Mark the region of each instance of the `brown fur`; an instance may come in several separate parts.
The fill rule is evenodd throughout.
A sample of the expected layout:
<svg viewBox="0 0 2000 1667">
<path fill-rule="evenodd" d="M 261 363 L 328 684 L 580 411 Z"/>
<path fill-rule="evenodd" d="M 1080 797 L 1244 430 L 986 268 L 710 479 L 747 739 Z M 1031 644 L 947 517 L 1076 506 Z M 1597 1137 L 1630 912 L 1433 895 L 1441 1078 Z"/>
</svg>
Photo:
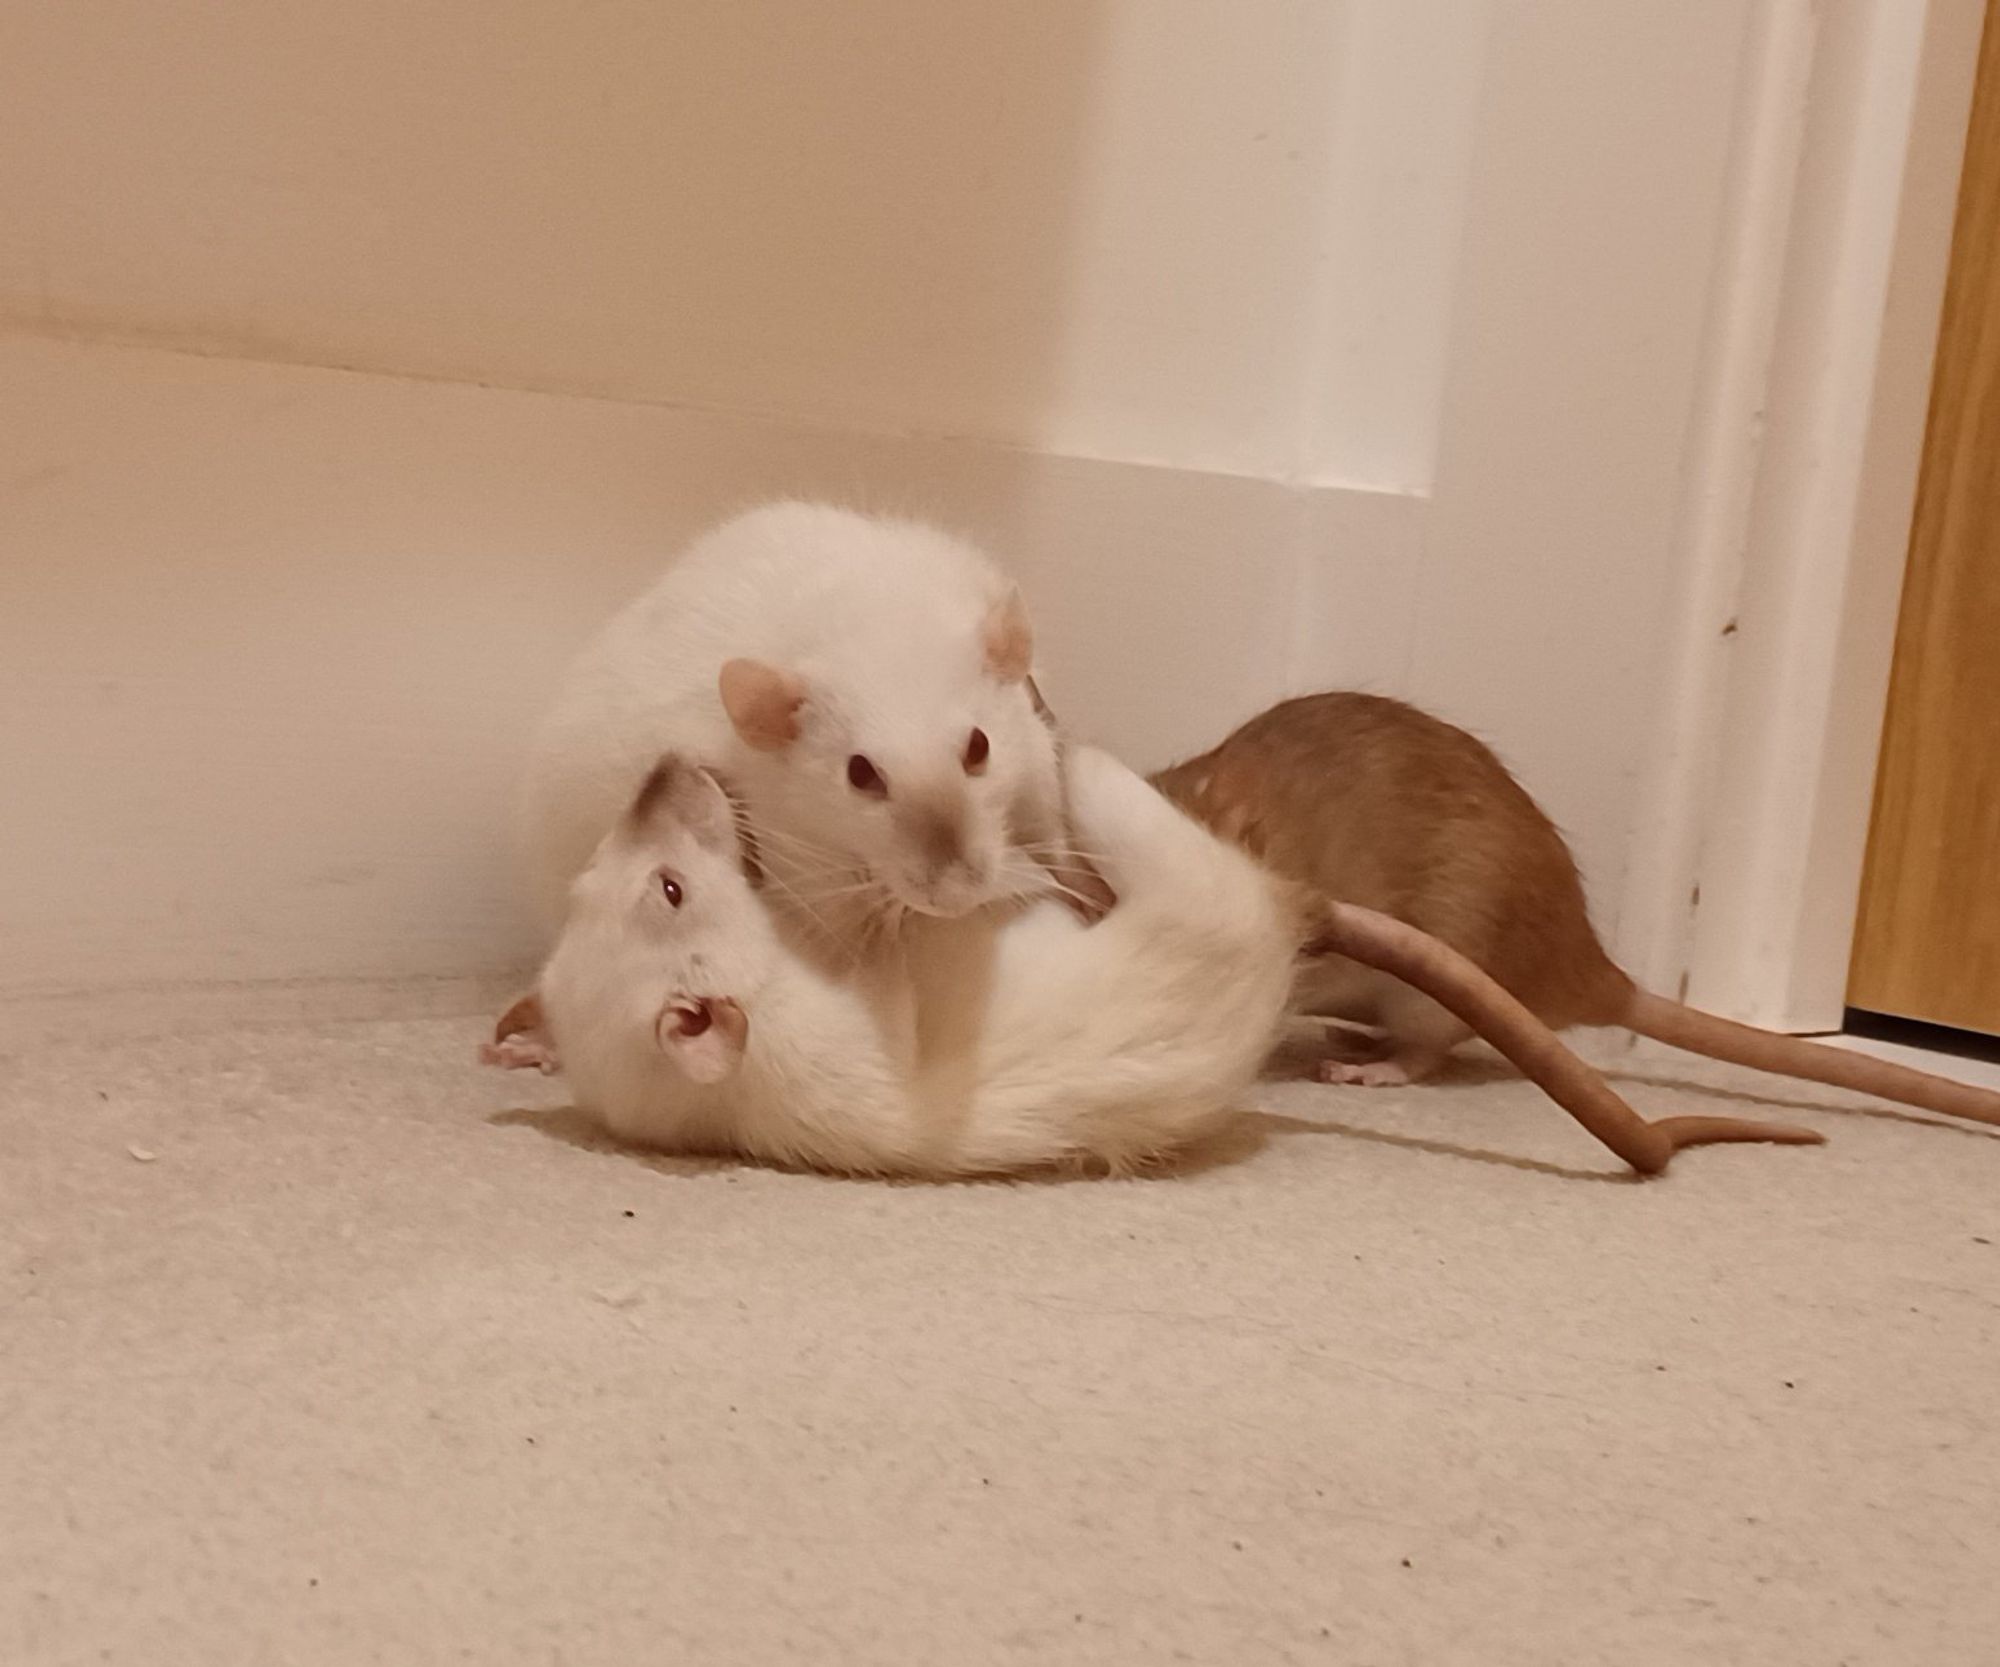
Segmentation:
<svg viewBox="0 0 2000 1667">
<path fill-rule="evenodd" d="M 1335 693 L 1287 701 L 1247 722 L 1216 749 L 1153 778 L 1168 797 L 1287 876 L 1323 894 L 1399 918 L 1460 950 L 1553 1027 L 1614 1021 L 1624 1002 L 1606 997 L 1625 982 L 1591 933 L 1580 876 L 1559 833 L 1489 749 L 1467 733 L 1404 704 L 1365 694 Z M 1578 940 L 1587 940 L 1593 954 L 1575 955 Z"/>
<path fill-rule="evenodd" d="M 1576 864 L 1559 831 L 1489 748 L 1468 733 L 1396 700 L 1337 691 L 1286 701 L 1251 720 L 1211 751 L 1154 776 L 1154 784 L 1198 819 L 1318 896 L 1378 910 L 1434 936 L 1487 972 L 1534 1016 L 1556 1031 L 1575 1025 L 1620 1025 L 1710 1057 L 1864 1092 L 1977 1121 L 2000 1124 L 2000 1095 L 1888 1063 L 1725 1021 L 1639 989 L 1608 957 L 1592 926 Z M 1393 1057 L 1415 1079 L 1471 1031 L 1458 1017 L 1377 972 L 1336 957 L 1302 977 L 1303 1000 L 1312 1010 L 1382 1026 Z"/>
</svg>

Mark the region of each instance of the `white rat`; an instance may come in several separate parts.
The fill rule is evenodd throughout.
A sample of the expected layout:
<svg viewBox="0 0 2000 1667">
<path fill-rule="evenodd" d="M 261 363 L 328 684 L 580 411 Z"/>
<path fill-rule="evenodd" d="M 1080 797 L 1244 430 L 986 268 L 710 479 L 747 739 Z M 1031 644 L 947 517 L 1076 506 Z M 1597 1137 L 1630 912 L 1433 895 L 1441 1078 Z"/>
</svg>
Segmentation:
<svg viewBox="0 0 2000 1667">
<path fill-rule="evenodd" d="M 720 1151 L 837 1172 L 953 1177 L 1075 1166 L 1125 1171 L 1182 1150 L 1213 1130 L 1255 1080 L 1285 1010 L 1298 929 L 1272 882 L 1253 861 L 1200 828 L 1108 755 L 1073 747 L 1063 761 L 1075 829 L 1119 897 L 1107 919 L 1087 927 L 1058 902 L 1038 901 L 950 923 L 913 919 L 859 964 L 831 962 L 760 895 L 742 866 L 733 806 L 709 773 L 672 758 L 660 764 L 572 886 L 568 919 L 538 984 L 543 1014 L 579 1103 L 625 1140 L 680 1151 Z M 914 983 L 929 985 L 921 1011 L 908 997 Z"/>
<path fill-rule="evenodd" d="M 758 833 L 758 859 L 781 891 L 837 945 L 853 950 L 883 919 L 907 910 L 947 918 L 1049 889 L 1052 871 L 1067 875 L 1056 746 L 1030 688 L 1031 632 L 1018 592 L 981 553 L 933 527 L 803 503 L 777 503 L 745 513 L 698 539 L 652 588 L 612 619 L 576 659 L 533 748 L 524 797 L 525 830 L 541 902 L 555 920 L 569 886 L 654 761 L 668 752 L 724 773 Z"/>
</svg>

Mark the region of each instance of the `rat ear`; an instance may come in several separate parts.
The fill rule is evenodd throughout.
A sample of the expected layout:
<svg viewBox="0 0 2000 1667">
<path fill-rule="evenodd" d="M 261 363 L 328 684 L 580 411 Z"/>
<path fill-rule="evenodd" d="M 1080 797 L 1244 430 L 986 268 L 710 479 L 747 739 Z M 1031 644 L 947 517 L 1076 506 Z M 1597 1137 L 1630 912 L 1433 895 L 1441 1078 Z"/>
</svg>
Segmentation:
<svg viewBox="0 0 2000 1667">
<path fill-rule="evenodd" d="M 687 830 L 701 844 L 720 850 L 732 848 L 737 834 L 733 804 L 713 776 L 676 755 L 668 754 L 657 763 L 638 792 L 627 815 L 634 828 L 644 832 L 665 817 Z"/>
<path fill-rule="evenodd" d="M 718 683 L 722 704 L 740 739 L 759 751 L 781 751 L 799 738 L 799 710 L 806 698 L 805 686 L 792 674 L 759 661 L 733 658 L 721 667 Z"/>
<path fill-rule="evenodd" d="M 680 998 L 666 1003 L 655 1020 L 656 1044 L 695 1084 L 714 1085 L 732 1076 L 741 1064 L 748 1037 L 749 1018 L 739 1002 L 727 997 Z"/>
<path fill-rule="evenodd" d="M 1033 639 L 1024 601 L 1017 586 L 1010 585 L 1005 595 L 990 606 L 982 628 L 982 642 L 988 671 L 1002 683 L 1020 682 L 1028 676 L 1032 663 Z"/>
</svg>

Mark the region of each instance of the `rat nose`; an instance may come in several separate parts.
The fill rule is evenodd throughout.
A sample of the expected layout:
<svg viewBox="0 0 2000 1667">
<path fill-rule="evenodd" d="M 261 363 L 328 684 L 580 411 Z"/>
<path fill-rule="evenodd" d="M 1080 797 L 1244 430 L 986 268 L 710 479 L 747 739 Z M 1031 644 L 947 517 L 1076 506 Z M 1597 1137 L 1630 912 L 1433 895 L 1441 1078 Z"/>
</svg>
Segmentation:
<svg viewBox="0 0 2000 1667">
<path fill-rule="evenodd" d="M 965 848 L 964 806 L 962 796 L 939 795 L 911 801 L 904 807 L 901 832 L 918 859 L 917 866 L 934 884 L 954 870 L 968 866 Z"/>
<path fill-rule="evenodd" d="M 927 911 L 945 917 L 952 917 L 967 913 L 990 901 L 991 879 L 990 865 L 979 862 L 963 852 L 950 862 L 930 869 L 925 876 L 923 887 Z"/>
</svg>

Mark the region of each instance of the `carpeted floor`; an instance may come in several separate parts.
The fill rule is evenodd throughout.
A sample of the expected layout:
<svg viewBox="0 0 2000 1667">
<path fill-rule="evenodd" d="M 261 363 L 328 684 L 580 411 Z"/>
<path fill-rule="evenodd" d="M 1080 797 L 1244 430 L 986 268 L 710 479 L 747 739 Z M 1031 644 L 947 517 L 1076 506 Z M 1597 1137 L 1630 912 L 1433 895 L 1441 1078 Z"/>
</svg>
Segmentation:
<svg viewBox="0 0 2000 1667">
<path fill-rule="evenodd" d="M 2000 1648 L 2000 1139 L 1878 1111 L 1818 1110 L 1826 1150 L 1723 1149 L 1682 1155 L 1665 1181 L 1637 1185 L 1529 1088 L 1473 1066 L 1445 1086 L 1395 1091 L 1273 1085 L 1239 1152 L 1183 1177 L 1145 1182 L 894 1187 L 640 1159 L 581 1141 L 556 1085 L 473 1069 L 476 1020 L 425 1020 L 38 1049 L 0 1062 L 0 1663 L 536 1663 L 1257 1663 L 1991 1666 Z M 1665 1081 L 1749 1086 L 1743 1075 L 1655 1056 L 1631 1090 L 1655 1113 L 1717 1103 Z"/>
</svg>

